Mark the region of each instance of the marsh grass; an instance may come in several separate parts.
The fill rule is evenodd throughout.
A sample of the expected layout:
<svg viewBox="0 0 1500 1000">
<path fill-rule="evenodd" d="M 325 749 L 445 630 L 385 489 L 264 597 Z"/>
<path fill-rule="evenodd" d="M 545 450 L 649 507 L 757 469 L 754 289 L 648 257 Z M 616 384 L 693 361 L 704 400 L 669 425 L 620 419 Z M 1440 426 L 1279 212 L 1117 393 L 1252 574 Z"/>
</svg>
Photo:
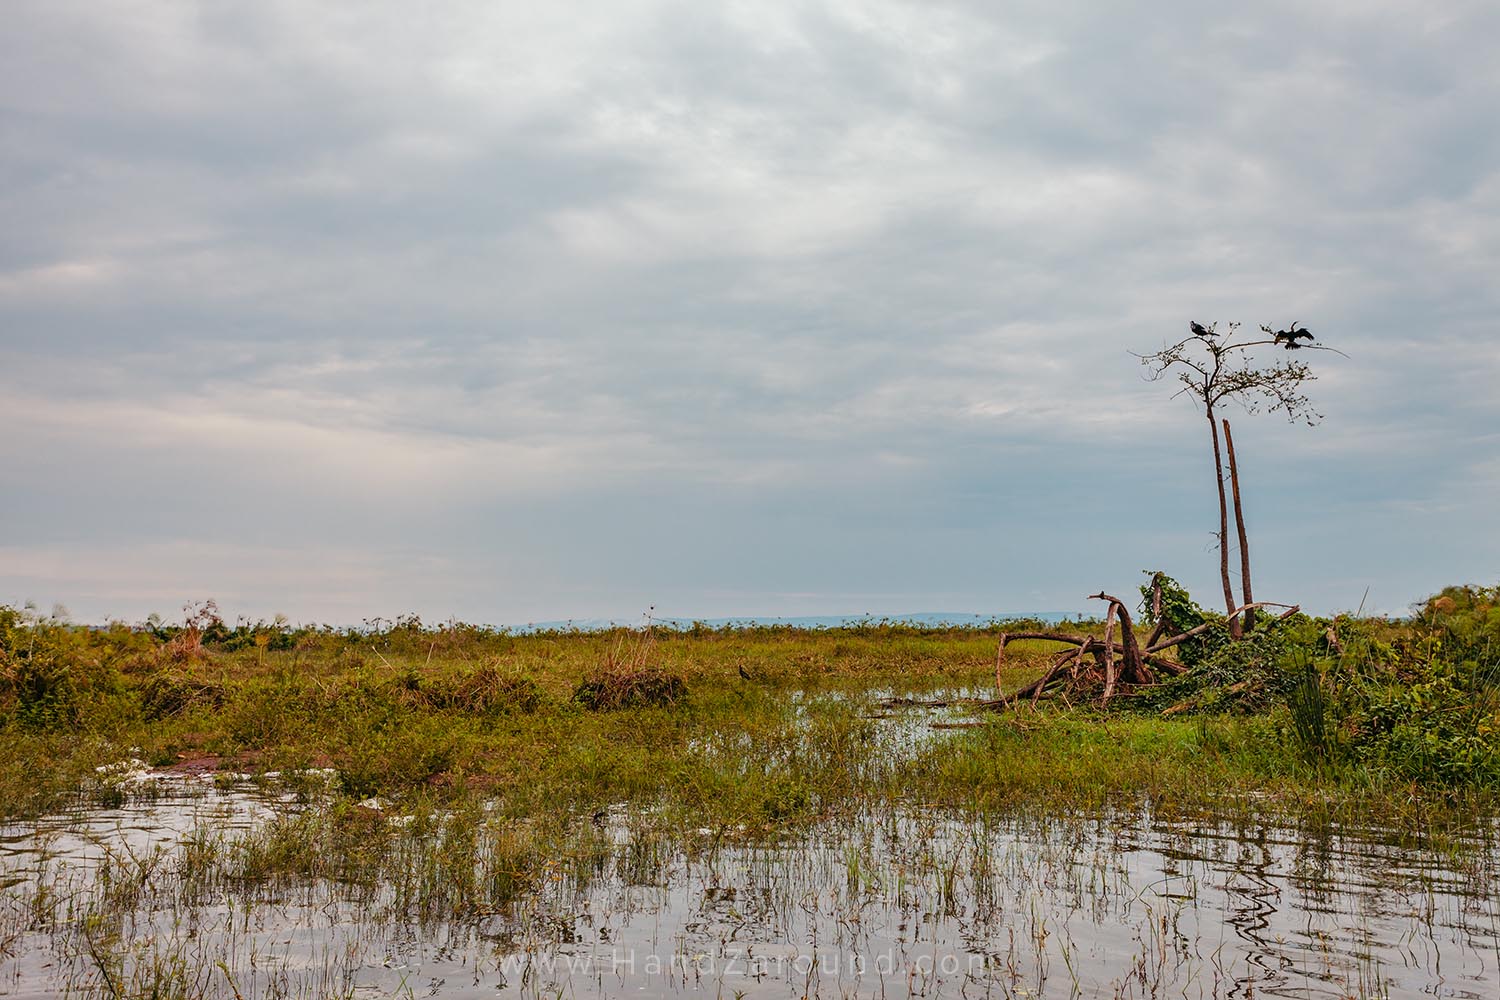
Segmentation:
<svg viewBox="0 0 1500 1000">
<path fill-rule="evenodd" d="M 534 680 L 526 675 L 512 672 L 493 662 L 488 662 L 472 669 L 462 669 L 425 679 L 419 671 L 409 671 L 402 681 L 413 703 L 419 707 L 478 715 L 514 712 L 524 713 L 536 710 L 542 702 L 542 692 Z"/>
<path fill-rule="evenodd" d="M 682 676 L 665 669 L 654 660 L 656 642 L 653 630 L 648 626 L 635 635 L 620 634 L 595 668 L 588 673 L 574 691 L 573 701 L 592 711 L 610 711 L 628 708 L 673 706 L 687 696 L 687 685 Z"/>
<path fill-rule="evenodd" d="M 180 715 L 194 708 L 213 710 L 223 705 L 225 694 L 224 684 L 179 669 L 167 668 L 152 672 L 139 687 L 142 716 L 150 722 Z"/>
<path fill-rule="evenodd" d="M 1314 663 L 1305 662 L 1300 677 L 1288 692 L 1287 703 L 1293 729 L 1298 743 L 1310 760 L 1316 763 L 1326 759 L 1330 751 L 1329 708 L 1322 677 Z"/>
<path fill-rule="evenodd" d="M 1177 809 L 1239 801 L 1257 810 L 1347 816 L 1372 808 L 1418 825 L 1489 808 L 1493 792 L 1486 784 L 1431 787 L 1346 752 L 1316 762 L 1301 749 L 1294 707 L 1171 719 L 1125 705 L 1108 713 L 1039 704 L 1004 715 L 951 716 L 972 728 L 936 733 L 918 709 L 888 719 L 879 699 L 892 694 L 943 698 L 993 692 L 996 629 L 930 629 L 885 624 L 830 630 L 752 628 L 510 634 L 456 625 L 432 629 L 407 621 L 375 632 L 254 631 L 213 641 L 215 625 L 162 637 L 122 628 L 86 632 L 45 624 L 10 640 L 55 645 L 73 678 L 75 722 L 38 728 L 13 709 L 0 724 L 0 811 L 9 816 L 36 815 L 71 803 L 98 766 L 135 755 L 160 768 L 191 761 L 237 773 L 334 767 L 343 793 L 355 800 L 381 796 L 401 804 L 486 801 L 499 817 L 556 824 L 618 805 L 655 812 L 674 828 L 774 830 L 898 803 L 1001 810 L 1163 803 Z M 1025 641 L 1008 649 L 1004 682 L 1018 688 L 1044 670 L 1053 646 Z M 161 652 L 183 633 L 194 654 L 183 660 Z M 98 801 L 118 806 L 122 791 L 97 789 Z M 1390 644 L 1390 634 L 1372 630 L 1370 644 Z"/>
</svg>

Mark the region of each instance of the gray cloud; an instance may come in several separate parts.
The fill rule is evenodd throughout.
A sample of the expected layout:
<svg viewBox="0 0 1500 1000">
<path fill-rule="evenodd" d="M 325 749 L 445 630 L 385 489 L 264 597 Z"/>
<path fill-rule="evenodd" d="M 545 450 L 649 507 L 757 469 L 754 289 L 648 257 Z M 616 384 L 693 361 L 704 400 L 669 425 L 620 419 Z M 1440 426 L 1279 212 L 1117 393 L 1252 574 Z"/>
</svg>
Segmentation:
<svg viewBox="0 0 1500 1000">
<path fill-rule="evenodd" d="M 1313 431 L 1263 416 L 1238 418 L 1261 586 L 1319 609 L 1357 604 L 1365 586 L 1389 609 L 1453 580 L 1495 578 L 1500 546 L 1483 528 L 1494 491 L 1500 183 L 1492 118 L 1500 81 L 1487 49 L 1500 20 L 1492 5 L 1277 4 L 1223 11 L 1192 4 L 1048 5 L 837 3 L 514 5 L 75 3 L 15 3 L 0 48 L 0 454 L 9 482 L 0 503 L 0 600 L 63 600 L 82 616 L 136 615 L 211 595 L 240 611 L 347 620 L 406 609 L 494 621 L 633 613 L 651 602 L 676 614 L 1070 608 L 1097 586 L 1125 587 L 1140 568 L 1164 566 L 1211 593 L 1211 488 L 1199 422 L 1128 357 L 1176 336 L 1188 318 L 1307 322 L 1352 357 L 1317 356 L 1325 424 Z"/>
</svg>

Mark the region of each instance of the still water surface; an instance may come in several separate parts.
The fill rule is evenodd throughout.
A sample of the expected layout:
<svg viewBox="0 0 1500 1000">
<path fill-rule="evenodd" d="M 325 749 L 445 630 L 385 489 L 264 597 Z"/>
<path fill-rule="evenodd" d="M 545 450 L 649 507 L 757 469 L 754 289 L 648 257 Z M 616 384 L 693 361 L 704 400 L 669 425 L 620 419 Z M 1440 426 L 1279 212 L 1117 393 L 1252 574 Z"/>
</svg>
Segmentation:
<svg viewBox="0 0 1500 1000">
<path fill-rule="evenodd" d="M 311 805 L 262 786 L 177 776 L 138 782 L 141 794 L 114 808 L 84 808 L 0 830 L 0 996 L 114 995 L 144 963 L 181 962 L 202 996 L 650 997 L 1176 997 L 1500 997 L 1500 904 L 1493 879 L 1500 861 L 1492 831 L 1440 851 L 1402 845 L 1377 829 L 1308 831 L 1209 816 L 1163 818 L 1145 811 L 1003 821 L 891 814 L 829 824 L 767 844 L 719 831 L 676 831 L 671 838 L 643 835 L 650 819 L 616 810 L 591 819 L 606 847 L 590 872 L 560 863 L 510 906 L 458 920 L 419 920 L 383 895 L 328 882 L 194 898 L 176 890 L 186 851 L 209 831 L 226 842 Z M 154 874 L 116 924 L 127 960 L 117 967 L 93 945 L 108 923 L 87 921 L 112 889 L 110 873 L 134 858 Z M 45 927 L 36 918 L 39 898 L 58 916 Z"/>
</svg>

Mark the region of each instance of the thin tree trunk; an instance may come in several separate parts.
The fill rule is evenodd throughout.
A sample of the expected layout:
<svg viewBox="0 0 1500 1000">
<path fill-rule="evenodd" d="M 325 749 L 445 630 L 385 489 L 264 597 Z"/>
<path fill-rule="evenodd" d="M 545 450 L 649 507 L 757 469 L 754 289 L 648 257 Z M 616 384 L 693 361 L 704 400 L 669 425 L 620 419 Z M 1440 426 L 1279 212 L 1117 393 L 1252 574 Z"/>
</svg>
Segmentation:
<svg viewBox="0 0 1500 1000">
<path fill-rule="evenodd" d="M 1162 603 L 1161 580 L 1163 574 L 1159 571 L 1153 575 L 1152 582 L 1151 612 L 1155 625 L 1145 645 L 1150 646 L 1166 633 L 1167 624 L 1162 615 Z"/>
<path fill-rule="evenodd" d="M 1227 624 L 1232 639 L 1238 639 L 1240 635 L 1239 620 L 1233 615 L 1237 605 L 1234 596 L 1229 566 L 1229 554 L 1227 545 L 1228 523 L 1228 505 L 1224 482 L 1223 461 L 1217 420 L 1210 406 L 1207 410 L 1207 417 L 1210 425 L 1215 465 L 1219 512 L 1219 539 L 1221 580 L 1229 619 Z"/>
<path fill-rule="evenodd" d="M 1223 424 L 1225 448 L 1228 460 L 1233 502 L 1240 552 L 1243 605 L 1253 605 L 1251 574 L 1246 525 L 1244 519 L 1236 457 L 1229 420 L 1223 419 Z M 1253 628 L 1255 612 L 1253 608 L 1244 611 L 1243 628 L 1247 633 Z"/>
</svg>

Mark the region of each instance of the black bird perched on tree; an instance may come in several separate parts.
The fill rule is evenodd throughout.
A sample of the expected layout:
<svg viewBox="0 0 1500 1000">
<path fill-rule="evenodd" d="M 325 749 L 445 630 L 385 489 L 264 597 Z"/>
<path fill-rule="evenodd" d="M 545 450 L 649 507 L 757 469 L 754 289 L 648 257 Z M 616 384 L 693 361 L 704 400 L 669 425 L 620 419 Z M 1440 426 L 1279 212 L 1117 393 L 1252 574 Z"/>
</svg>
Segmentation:
<svg viewBox="0 0 1500 1000">
<path fill-rule="evenodd" d="M 1283 344 L 1287 350 L 1297 349 L 1301 347 L 1297 342 L 1300 337 L 1312 341 L 1316 338 L 1304 327 L 1300 327 L 1294 322 L 1289 330 L 1275 331 L 1273 338 L 1274 344 Z"/>
<path fill-rule="evenodd" d="M 1214 337 L 1214 332 L 1195 321 L 1190 321 L 1190 329 L 1193 334 L 1199 337 L 1206 338 Z"/>
</svg>

